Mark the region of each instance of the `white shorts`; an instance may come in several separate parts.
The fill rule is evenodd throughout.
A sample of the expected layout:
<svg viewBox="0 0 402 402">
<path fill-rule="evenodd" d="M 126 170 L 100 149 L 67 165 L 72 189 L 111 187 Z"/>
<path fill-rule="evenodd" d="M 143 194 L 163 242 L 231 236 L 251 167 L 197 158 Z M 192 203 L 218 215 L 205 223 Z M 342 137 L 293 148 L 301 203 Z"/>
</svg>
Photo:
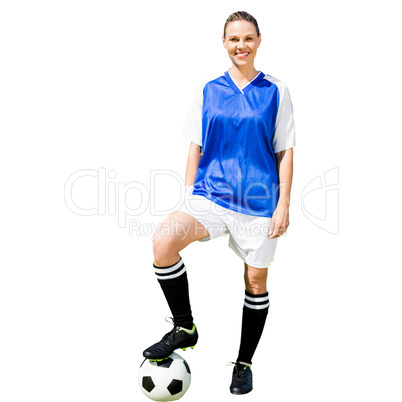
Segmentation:
<svg viewBox="0 0 402 402">
<path fill-rule="evenodd" d="M 203 196 L 191 194 L 192 189 L 188 194 L 186 191 L 185 201 L 179 211 L 187 212 L 202 224 L 210 235 L 198 241 L 206 241 L 230 234 L 228 245 L 246 264 L 256 268 L 267 268 L 274 260 L 274 256 L 277 244 L 278 238 L 269 239 L 268 234 L 271 218 L 248 215 L 237 212 L 223 207 L 211 201 Z"/>
</svg>

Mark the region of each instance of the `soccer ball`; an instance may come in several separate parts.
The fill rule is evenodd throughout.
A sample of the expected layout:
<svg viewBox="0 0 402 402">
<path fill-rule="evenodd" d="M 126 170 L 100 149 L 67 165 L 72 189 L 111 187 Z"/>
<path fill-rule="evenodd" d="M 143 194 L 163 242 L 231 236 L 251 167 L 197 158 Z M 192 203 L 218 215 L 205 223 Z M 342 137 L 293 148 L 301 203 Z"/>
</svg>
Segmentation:
<svg viewBox="0 0 402 402">
<path fill-rule="evenodd" d="M 152 400 L 157 401 L 172 401 L 180 399 L 186 392 L 190 386 L 191 378 L 190 368 L 186 361 L 181 356 L 176 353 L 172 353 L 169 357 L 160 361 L 155 361 L 147 359 L 142 363 L 139 369 L 138 376 L 139 384 L 141 389 L 146 396 Z"/>
</svg>

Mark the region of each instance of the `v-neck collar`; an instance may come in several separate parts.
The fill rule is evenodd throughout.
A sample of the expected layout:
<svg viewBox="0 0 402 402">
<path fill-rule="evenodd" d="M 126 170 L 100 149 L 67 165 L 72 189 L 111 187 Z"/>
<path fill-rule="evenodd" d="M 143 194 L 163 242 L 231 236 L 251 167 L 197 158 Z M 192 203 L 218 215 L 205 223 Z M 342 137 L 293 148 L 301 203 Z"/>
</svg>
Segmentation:
<svg viewBox="0 0 402 402">
<path fill-rule="evenodd" d="M 239 87 L 232 78 L 229 72 L 229 70 L 225 71 L 225 77 L 227 81 L 236 94 L 245 94 L 253 88 L 264 76 L 264 75 L 261 70 L 259 72 L 254 79 L 249 82 L 244 88 L 239 88 Z"/>
</svg>

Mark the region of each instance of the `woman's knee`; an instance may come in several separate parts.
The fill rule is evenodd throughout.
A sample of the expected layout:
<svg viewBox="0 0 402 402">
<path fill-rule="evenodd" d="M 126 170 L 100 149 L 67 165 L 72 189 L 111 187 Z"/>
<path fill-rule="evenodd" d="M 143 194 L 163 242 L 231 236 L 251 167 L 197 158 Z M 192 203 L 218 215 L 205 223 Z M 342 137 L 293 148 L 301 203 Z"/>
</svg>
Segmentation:
<svg viewBox="0 0 402 402">
<path fill-rule="evenodd" d="M 157 236 L 153 241 L 153 249 L 154 259 L 157 265 L 163 266 L 167 265 L 171 265 L 175 263 L 178 257 L 178 251 L 175 245 L 174 239 L 170 236 Z"/>
<path fill-rule="evenodd" d="M 161 236 L 157 237 L 153 240 L 153 253 L 155 257 L 162 256 L 167 253 L 170 247 L 169 248 L 171 242 L 168 237 Z"/>
<path fill-rule="evenodd" d="M 244 278 L 245 282 L 246 290 L 251 293 L 255 294 L 259 294 L 266 293 L 267 289 L 266 285 L 267 283 L 267 268 L 252 268 L 246 266 Z"/>
</svg>

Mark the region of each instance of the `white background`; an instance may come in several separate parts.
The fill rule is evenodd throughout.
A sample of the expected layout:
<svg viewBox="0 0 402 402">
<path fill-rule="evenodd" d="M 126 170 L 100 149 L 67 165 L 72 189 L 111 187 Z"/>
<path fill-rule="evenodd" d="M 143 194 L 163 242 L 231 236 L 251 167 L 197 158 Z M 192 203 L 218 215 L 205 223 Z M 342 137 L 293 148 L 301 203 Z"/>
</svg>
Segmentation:
<svg viewBox="0 0 402 402">
<path fill-rule="evenodd" d="M 83 216 L 72 212 L 65 203 L 65 183 L 71 175 L 83 169 L 113 171 L 117 177 L 107 179 L 108 183 L 141 183 L 150 191 L 151 171 L 166 169 L 184 178 L 189 142 L 181 136 L 184 119 L 201 76 L 223 73 L 231 64 L 221 40 L 225 20 L 233 11 L 244 10 L 255 16 L 263 36 L 254 67 L 287 83 L 292 98 L 296 127 L 293 182 L 288 233 L 279 242 L 268 280 L 271 305 L 265 330 L 253 360 L 254 390 L 244 400 L 292 401 L 302 399 L 312 401 L 401 401 L 401 275 L 400 249 L 401 199 L 399 187 L 401 130 L 400 119 L 400 24 L 396 2 L 338 1 L 260 1 L 147 2 L 79 0 L 71 1 L 2 2 L 0 12 L 1 188 L 0 207 L 1 252 L 0 303 L 0 400 L 5 401 L 146 401 L 137 384 L 137 370 L 142 361 L 142 351 L 172 327 L 163 320 L 170 313 L 152 269 L 153 256 L 151 234 L 131 234 L 112 213 Z M 223 401 L 235 399 L 229 392 L 232 368 L 225 365 L 237 357 L 244 291 L 242 261 L 227 247 L 228 237 L 204 243 L 195 242 L 181 252 L 189 277 L 193 313 L 201 336 L 197 348 L 182 353 L 192 368 L 192 385 L 183 400 L 202 402 L 208 398 Z M 97 180 L 88 177 L 76 182 L 73 193 L 75 202 L 84 208 L 97 208 Z M 170 208 L 180 190 L 179 184 L 161 179 L 152 195 L 161 210 Z M 168 214 L 154 215 L 148 206 L 136 219 L 146 227 L 160 223 Z M 132 208 L 142 200 L 133 190 L 126 197 Z M 323 187 L 303 198 L 308 186 L 321 180 Z M 326 184 L 325 172 L 333 178 Z M 331 193 L 324 187 L 332 182 Z"/>
</svg>

